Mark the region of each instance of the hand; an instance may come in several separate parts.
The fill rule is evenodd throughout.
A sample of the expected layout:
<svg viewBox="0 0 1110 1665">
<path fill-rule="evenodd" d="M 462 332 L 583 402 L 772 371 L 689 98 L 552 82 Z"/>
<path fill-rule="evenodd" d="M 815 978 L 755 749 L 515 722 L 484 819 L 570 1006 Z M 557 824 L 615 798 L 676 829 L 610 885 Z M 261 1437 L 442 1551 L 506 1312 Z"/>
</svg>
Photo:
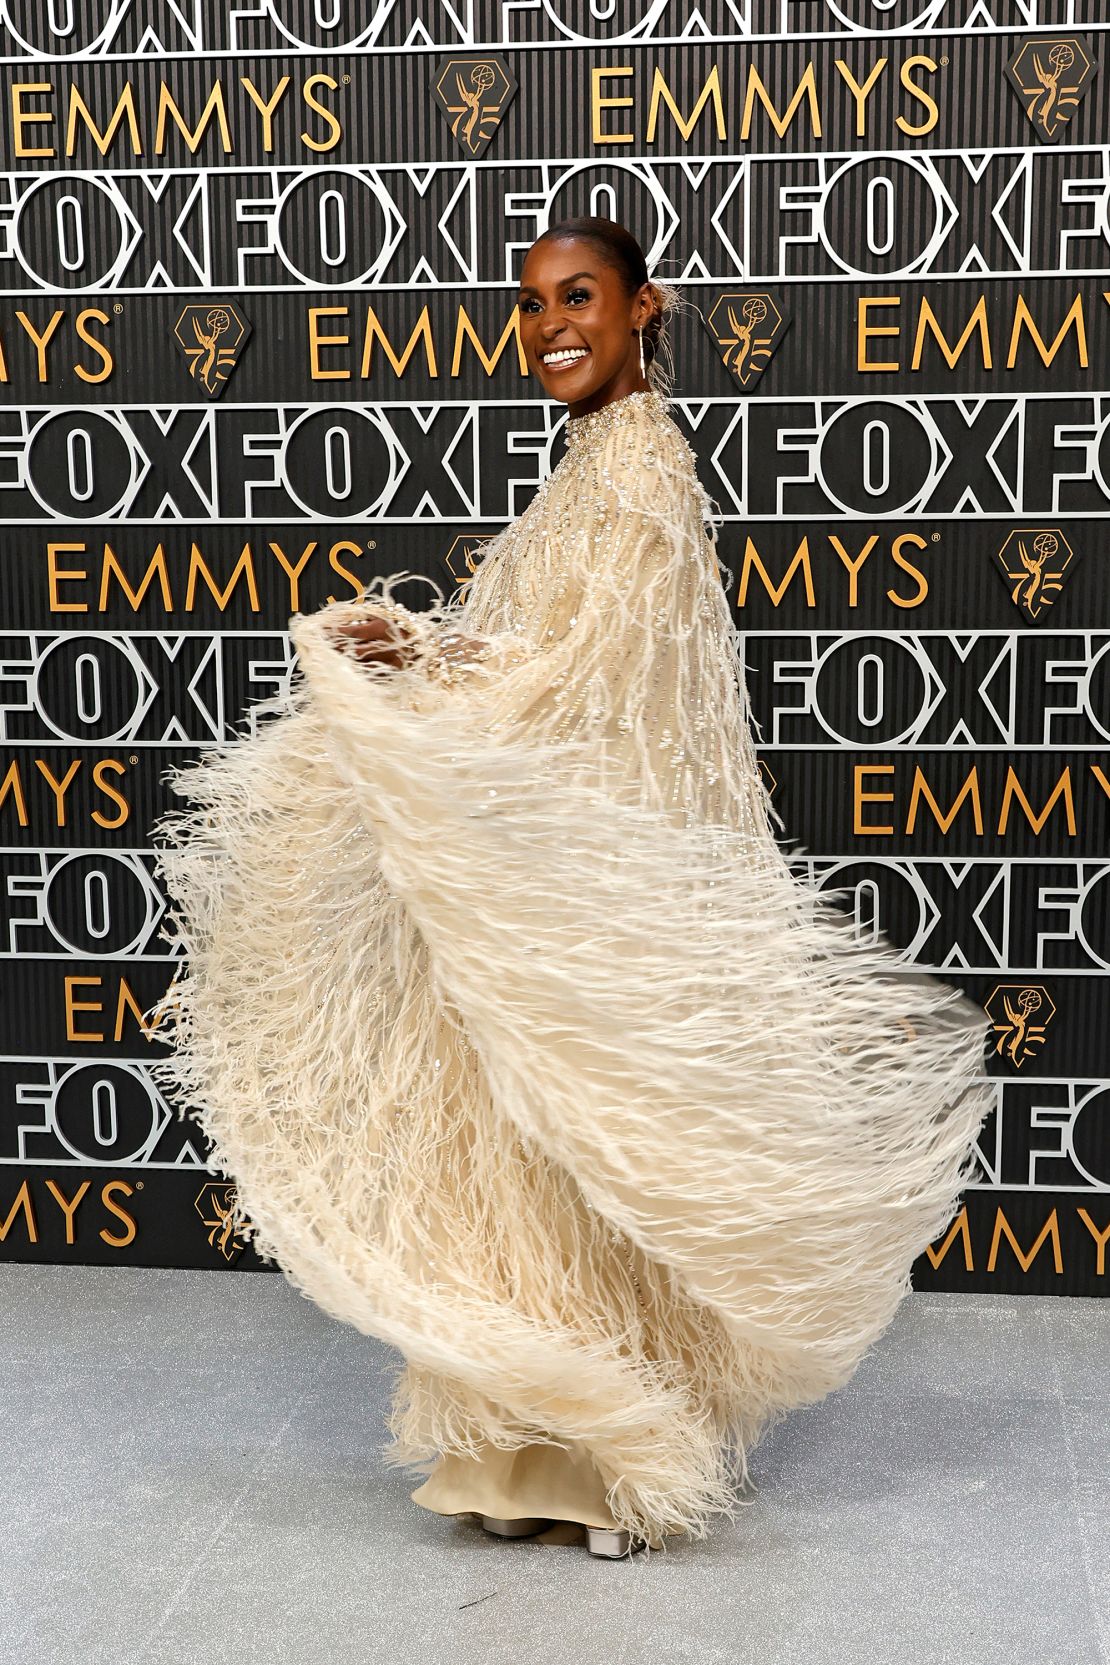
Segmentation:
<svg viewBox="0 0 1110 1665">
<path fill-rule="evenodd" d="M 441 631 L 434 639 L 434 648 L 435 656 L 440 663 L 448 666 L 461 663 L 466 663 L 481 655 L 489 645 L 488 637 L 466 635 L 451 626 Z"/>
<path fill-rule="evenodd" d="M 410 627 L 379 615 L 371 615 L 365 618 L 355 620 L 342 627 L 333 627 L 338 635 L 353 643 L 355 656 L 362 661 L 383 663 L 393 668 L 400 668 L 407 662 L 408 656 L 404 643 L 415 634 Z"/>
</svg>

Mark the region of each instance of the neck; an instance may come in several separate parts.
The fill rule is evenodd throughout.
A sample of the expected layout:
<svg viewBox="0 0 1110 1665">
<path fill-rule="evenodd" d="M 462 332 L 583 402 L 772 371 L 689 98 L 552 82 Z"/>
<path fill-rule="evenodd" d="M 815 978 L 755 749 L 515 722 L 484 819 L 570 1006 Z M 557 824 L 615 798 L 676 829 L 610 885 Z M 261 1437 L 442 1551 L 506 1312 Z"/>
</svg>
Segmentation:
<svg viewBox="0 0 1110 1665">
<path fill-rule="evenodd" d="M 638 367 L 633 371 L 626 371 L 607 386 L 580 400 L 568 404 L 568 417 L 575 418 L 590 414 L 635 392 L 649 392 L 650 387 L 646 379 L 640 375 Z"/>
<path fill-rule="evenodd" d="M 597 405 L 584 406 L 568 406 L 568 421 L 573 424 L 584 420 L 589 417 L 598 416 L 614 407 L 623 405 L 627 401 L 634 398 L 639 399 L 647 396 L 660 397 L 647 385 L 629 390 Z"/>
</svg>

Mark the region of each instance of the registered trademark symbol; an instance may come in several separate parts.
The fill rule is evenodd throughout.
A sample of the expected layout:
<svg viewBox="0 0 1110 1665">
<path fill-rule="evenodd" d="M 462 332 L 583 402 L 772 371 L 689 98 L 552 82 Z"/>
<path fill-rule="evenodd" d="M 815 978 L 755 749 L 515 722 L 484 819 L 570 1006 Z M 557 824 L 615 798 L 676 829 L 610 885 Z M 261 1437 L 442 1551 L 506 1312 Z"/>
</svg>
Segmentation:
<svg viewBox="0 0 1110 1665">
<path fill-rule="evenodd" d="M 122 314 L 124 309 L 122 304 L 117 302 L 113 307 L 113 312 L 117 315 Z"/>
<path fill-rule="evenodd" d="M 129 763 L 133 765 L 137 764 L 139 760 L 136 754 L 130 754 L 129 759 Z"/>
<path fill-rule="evenodd" d="M 140 1180 L 136 1182 L 136 1189 L 140 1189 L 144 1188 L 144 1181 Z"/>
<path fill-rule="evenodd" d="M 342 83 L 345 85 L 351 85 L 351 76 L 348 74 L 342 77 Z"/>
<path fill-rule="evenodd" d="M 947 67 L 950 61 L 948 56 L 942 56 L 939 61 L 940 67 Z"/>
<path fill-rule="evenodd" d="M 367 543 L 366 547 L 368 551 L 373 551 L 377 548 L 376 540 L 371 539 Z"/>
<path fill-rule="evenodd" d="M 934 543 L 938 543 L 941 539 L 941 534 L 938 532 L 934 532 L 931 536 L 931 541 Z"/>
</svg>

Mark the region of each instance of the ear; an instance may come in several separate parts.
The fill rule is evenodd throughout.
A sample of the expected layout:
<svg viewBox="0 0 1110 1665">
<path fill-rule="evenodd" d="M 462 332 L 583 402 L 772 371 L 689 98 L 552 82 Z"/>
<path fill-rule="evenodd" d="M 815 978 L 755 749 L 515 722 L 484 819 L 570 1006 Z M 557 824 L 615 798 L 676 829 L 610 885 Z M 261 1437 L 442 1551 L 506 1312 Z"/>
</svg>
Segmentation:
<svg viewBox="0 0 1110 1665">
<path fill-rule="evenodd" d="M 645 327 L 659 308 L 657 294 L 650 280 L 640 288 L 636 297 L 634 319 L 634 327 Z"/>
</svg>

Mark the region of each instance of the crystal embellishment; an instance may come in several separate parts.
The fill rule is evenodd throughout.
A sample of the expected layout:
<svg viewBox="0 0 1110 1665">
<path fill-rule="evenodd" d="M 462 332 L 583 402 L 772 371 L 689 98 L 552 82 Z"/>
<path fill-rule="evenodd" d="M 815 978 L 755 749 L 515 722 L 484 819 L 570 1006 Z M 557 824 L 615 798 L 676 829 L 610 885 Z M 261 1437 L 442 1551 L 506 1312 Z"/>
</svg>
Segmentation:
<svg viewBox="0 0 1110 1665">
<path fill-rule="evenodd" d="M 616 425 L 632 419 L 639 413 L 661 418 L 667 415 L 667 401 L 654 389 L 635 391 L 610 402 L 599 409 L 576 417 L 568 415 L 565 431 L 568 449 L 599 440 Z"/>
</svg>

